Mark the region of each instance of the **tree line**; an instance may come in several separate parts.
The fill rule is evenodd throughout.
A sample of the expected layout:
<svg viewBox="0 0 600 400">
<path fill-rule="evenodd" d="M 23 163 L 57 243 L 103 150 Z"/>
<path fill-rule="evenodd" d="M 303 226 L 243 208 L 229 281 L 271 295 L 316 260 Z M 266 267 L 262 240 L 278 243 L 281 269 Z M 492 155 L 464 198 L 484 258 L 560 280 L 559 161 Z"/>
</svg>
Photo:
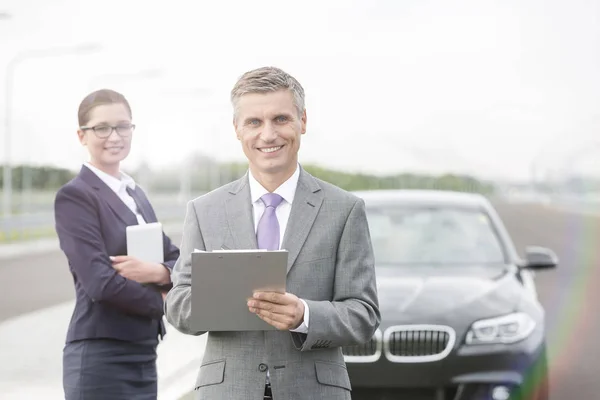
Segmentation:
<svg viewBox="0 0 600 400">
<path fill-rule="evenodd" d="M 431 189 L 473 192 L 485 194 L 493 194 L 495 189 L 493 183 L 482 181 L 472 176 L 449 174 L 436 176 L 412 173 L 406 173 L 382 176 L 370 174 L 347 172 L 326 168 L 317 165 L 303 164 L 304 168 L 310 173 L 319 178 L 348 190 L 395 189 Z M 54 191 L 74 177 L 76 172 L 68 169 L 49 166 L 37 166 L 17 165 L 12 168 L 12 179 L 13 191 L 25 190 Z M 235 163 L 204 163 L 204 165 L 190 165 L 189 187 L 192 192 L 207 191 L 241 176 L 246 172 L 247 164 Z M 178 190 L 181 183 L 181 172 L 175 169 L 158 171 L 150 169 L 145 165 L 136 170 L 127 172 L 143 186 L 154 192 L 166 192 Z M 0 186 L 4 175 L 0 173 Z"/>
</svg>

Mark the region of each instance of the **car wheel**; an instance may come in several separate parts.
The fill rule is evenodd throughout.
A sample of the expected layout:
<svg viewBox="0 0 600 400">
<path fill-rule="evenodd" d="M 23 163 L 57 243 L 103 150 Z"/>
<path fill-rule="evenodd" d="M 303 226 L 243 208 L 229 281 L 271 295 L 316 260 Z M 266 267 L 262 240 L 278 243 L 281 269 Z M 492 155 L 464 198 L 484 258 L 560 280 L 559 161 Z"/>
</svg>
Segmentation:
<svg viewBox="0 0 600 400">
<path fill-rule="evenodd" d="M 548 371 L 547 352 L 546 347 L 544 344 L 538 358 L 530 370 L 526 374 L 524 383 L 515 394 L 514 400 L 549 400 L 550 396 L 550 389 Z"/>
</svg>

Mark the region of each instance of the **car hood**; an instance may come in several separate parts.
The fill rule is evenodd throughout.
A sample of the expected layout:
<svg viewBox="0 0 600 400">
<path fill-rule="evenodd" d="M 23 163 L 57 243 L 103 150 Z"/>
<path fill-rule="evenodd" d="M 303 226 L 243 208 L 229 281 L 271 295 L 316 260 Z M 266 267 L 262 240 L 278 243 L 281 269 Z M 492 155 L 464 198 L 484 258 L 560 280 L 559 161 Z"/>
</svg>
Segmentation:
<svg viewBox="0 0 600 400">
<path fill-rule="evenodd" d="M 462 321 L 469 325 L 473 320 L 505 314 L 513 311 L 518 303 L 522 289 L 512 270 L 506 266 L 494 266 L 484 265 L 467 267 L 441 266 L 430 267 L 416 266 L 405 267 L 389 266 L 377 267 L 378 294 L 382 319 L 382 327 L 392 324 L 458 324 Z"/>
</svg>

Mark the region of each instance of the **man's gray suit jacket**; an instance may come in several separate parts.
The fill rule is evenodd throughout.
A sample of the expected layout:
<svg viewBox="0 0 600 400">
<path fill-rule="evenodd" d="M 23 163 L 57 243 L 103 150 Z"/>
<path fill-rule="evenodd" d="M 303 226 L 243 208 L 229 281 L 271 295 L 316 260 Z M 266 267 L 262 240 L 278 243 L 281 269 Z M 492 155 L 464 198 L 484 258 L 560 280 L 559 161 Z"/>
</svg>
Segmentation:
<svg viewBox="0 0 600 400">
<path fill-rule="evenodd" d="M 314 177 L 301 168 L 299 180 L 281 248 L 288 250 L 287 291 L 305 300 L 309 308 L 309 325 L 307 334 L 285 331 L 227 332 L 208 332 L 206 349 L 196 383 L 197 399 L 220 400 L 262 399 L 267 371 L 269 371 L 274 400 L 350 399 L 351 387 L 341 348 L 369 341 L 380 324 L 380 316 L 372 247 L 363 200 L 348 192 Z M 173 287 L 165 300 L 165 314 L 168 322 L 181 332 L 193 335 L 205 334 L 190 329 L 191 307 L 191 254 L 194 249 L 210 251 L 223 248 L 236 249 L 257 249 L 248 179 L 247 174 L 240 179 L 190 201 L 187 206 L 180 256 L 172 273 Z"/>
</svg>

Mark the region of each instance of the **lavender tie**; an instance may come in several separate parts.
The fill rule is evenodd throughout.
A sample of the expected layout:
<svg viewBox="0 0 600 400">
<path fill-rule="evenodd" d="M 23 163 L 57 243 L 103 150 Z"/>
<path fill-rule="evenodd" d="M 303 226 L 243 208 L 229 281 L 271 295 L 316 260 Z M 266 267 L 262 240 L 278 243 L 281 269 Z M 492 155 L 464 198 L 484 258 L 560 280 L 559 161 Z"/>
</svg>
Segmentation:
<svg viewBox="0 0 600 400">
<path fill-rule="evenodd" d="M 261 197 L 261 199 L 265 205 L 265 210 L 258 224 L 257 231 L 257 242 L 259 249 L 274 250 L 279 250 L 280 229 L 276 214 L 276 209 L 283 199 L 280 195 L 273 193 L 267 193 Z"/>
</svg>

